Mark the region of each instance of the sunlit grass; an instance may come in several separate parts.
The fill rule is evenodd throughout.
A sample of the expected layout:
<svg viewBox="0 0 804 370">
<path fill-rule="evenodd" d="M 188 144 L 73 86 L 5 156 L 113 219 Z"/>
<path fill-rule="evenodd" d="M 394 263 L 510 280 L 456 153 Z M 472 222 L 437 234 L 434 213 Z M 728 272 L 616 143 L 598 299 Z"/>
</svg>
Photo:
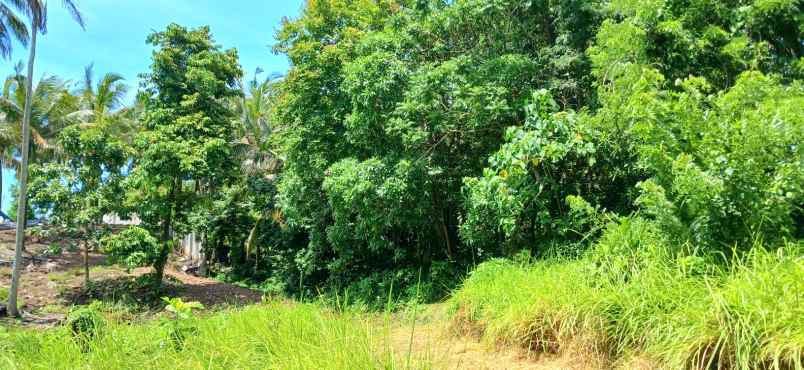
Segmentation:
<svg viewBox="0 0 804 370">
<path fill-rule="evenodd" d="M 165 326 L 158 320 L 142 324 L 130 325 L 121 323 L 108 325 L 97 338 L 91 341 L 89 349 L 82 352 L 66 327 L 43 331 L 20 330 L 11 332 L 0 344 L 0 368 L 7 369 L 372 369 L 427 368 L 426 364 L 414 362 L 407 366 L 386 343 L 387 330 L 377 324 L 376 320 L 367 320 L 363 317 L 346 313 L 335 314 L 314 305 L 296 305 L 272 303 L 225 311 L 193 319 L 198 331 L 187 339 L 183 347 L 178 348 L 171 342 Z"/>
<path fill-rule="evenodd" d="M 651 359 L 656 365 L 672 369 L 690 368 L 695 369 L 804 369 L 804 262 L 799 247 L 792 245 L 772 252 L 757 246 L 748 256 L 722 271 L 698 275 L 686 273 L 670 260 L 655 262 L 624 281 L 605 279 L 593 272 L 600 268 L 587 260 L 560 262 L 540 262 L 530 265 L 519 265 L 504 261 L 493 261 L 480 266 L 451 300 L 453 320 L 468 331 L 473 331 L 492 344 L 517 345 L 534 352 L 582 351 L 614 365 L 621 365 L 634 356 Z"/>
</svg>

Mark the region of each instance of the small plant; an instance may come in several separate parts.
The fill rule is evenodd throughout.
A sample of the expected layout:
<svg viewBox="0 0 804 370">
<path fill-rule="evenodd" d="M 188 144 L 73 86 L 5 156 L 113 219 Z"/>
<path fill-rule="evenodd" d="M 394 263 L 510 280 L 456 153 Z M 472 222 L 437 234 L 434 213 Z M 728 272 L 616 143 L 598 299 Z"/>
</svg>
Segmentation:
<svg viewBox="0 0 804 370">
<path fill-rule="evenodd" d="M 74 339 L 79 345 L 84 353 L 90 350 L 89 344 L 93 339 L 100 335 L 106 323 L 98 308 L 101 302 L 96 301 L 89 305 L 75 309 L 68 314 L 67 323 L 72 333 Z"/>
<path fill-rule="evenodd" d="M 205 308 L 200 302 L 185 302 L 180 298 L 175 298 L 163 297 L 162 299 L 166 304 L 165 311 L 172 313 L 172 319 L 166 320 L 165 325 L 168 330 L 168 336 L 174 347 L 178 350 L 183 349 L 186 338 L 191 335 L 197 335 L 198 329 L 192 321 L 193 315 L 193 310 Z"/>
<path fill-rule="evenodd" d="M 129 269 L 146 266 L 154 264 L 159 257 L 160 253 L 159 243 L 146 229 L 136 227 L 130 227 L 118 233 L 104 237 L 101 241 L 103 252 L 107 254 L 112 261 Z"/>
<path fill-rule="evenodd" d="M 63 248 L 61 244 L 57 244 L 53 243 L 55 244 L 49 244 L 46 248 L 44 252 L 45 255 L 52 256 L 58 256 L 62 254 L 63 252 Z"/>
</svg>

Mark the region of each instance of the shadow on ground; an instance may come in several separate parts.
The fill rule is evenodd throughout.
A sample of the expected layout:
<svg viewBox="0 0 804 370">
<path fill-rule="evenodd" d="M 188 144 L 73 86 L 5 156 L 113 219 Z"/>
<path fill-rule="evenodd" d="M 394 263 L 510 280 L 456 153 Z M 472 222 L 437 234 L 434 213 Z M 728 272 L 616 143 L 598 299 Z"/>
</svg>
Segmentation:
<svg viewBox="0 0 804 370">
<path fill-rule="evenodd" d="M 164 305 L 161 297 L 178 297 L 187 302 L 196 301 L 209 308 L 227 306 L 238 306 L 260 302 L 263 295 L 259 292 L 210 279 L 192 276 L 172 271 L 167 271 L 160 290 L 154 288 L 152 274 L 136 272 L 132 275 L 104 278 L 92 281 L 86 289 L 82 286 L 62 291 L 60 298 L 72 305 L 84 305 L 96 300 L 127 306 L 137 311 L 160 310 Z"/>
</svg>

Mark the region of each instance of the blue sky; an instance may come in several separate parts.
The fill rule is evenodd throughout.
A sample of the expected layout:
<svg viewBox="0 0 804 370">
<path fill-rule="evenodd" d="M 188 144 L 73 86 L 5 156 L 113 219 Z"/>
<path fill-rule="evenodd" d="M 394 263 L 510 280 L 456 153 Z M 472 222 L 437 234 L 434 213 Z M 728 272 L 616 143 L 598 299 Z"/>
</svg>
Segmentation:
<svg viewBox="0 0 804 370">
<path fill-rule="evenodd" d="M 50 1 L 48 34 L 39 39 L 35 72 L 37 79 L 44 75 L 55 75 L 77 81 L 81 80 L 84 66 L 94 62 L 96 76 L 109 72 L 117 72 L 125 77 L 133 95 L 139 83 L 138 74 L 146 72 L 150 65 L 151 48 L 145 42 L 146 36 L 153 31 L 162 30 L 169 24 L 174 22 L 189 27 L 209 25 L 217 43 L 223 47 L 238 49 L 241 65 L 249 76 L 258 66 L 267 72 L 284 72 L 289 68 L 285 56 L 272 54 L 270 46 L 274 43 L 274 35 L 284 17 L 297 17 L 302 7 L 302 0 L 250 0 L 232 1 L 210 0 L 78 0 L 78 4 L 85 18 L 86 30 L 82 30 L 61 8 L 61 1 Z M 18 61 L 27 60 L 27 50 L 17 47 L 14 51 L 11 59 L 0 62 L 0 71 L 4 75 L 10 74 Z M 10 186 L 14 179 L 13 172 L 4 170 L 2 209 L 7 210 L 10 200 Z"/>
</svg>

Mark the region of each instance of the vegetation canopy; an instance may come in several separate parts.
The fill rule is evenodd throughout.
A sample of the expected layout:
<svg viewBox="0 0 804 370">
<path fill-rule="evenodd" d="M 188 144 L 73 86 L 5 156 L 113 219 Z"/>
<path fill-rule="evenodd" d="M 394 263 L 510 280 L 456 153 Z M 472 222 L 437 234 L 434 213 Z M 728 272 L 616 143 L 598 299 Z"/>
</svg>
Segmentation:
<svg viewBox="0 0 804 370">
<path fill-rule="evenodd" d="M 153 51 L 134 103 L 125 105 L 128 88 L 114 72 L 95 80 L 91 64 L 78 85 L 55 76 L 34 80 L 19 67 L 6 80 L 0 99 L 0 166 L 15 168 L 20 176 L 19 213 L 29 210 L 83 244 L 86 258 L 94 248 L 128 270 L 153 266 L 153 297 L 171 295 L 165 274 L 182 282 L 207 277 L 259 291 L 255 294 L 319 300 L 336 308 L 266 306 L 204 316 L 193 313 L 212 306 L 165 296 L 169 314 L 157 336 L 151 323 L 129 328 L 109 324 L 94 332 L 95 313 L 78 311 L 81 355 L 61 332 L 42 337 L 15 333 L 7 361 L 29 361 L 21 342 L 49 343 L 41 354 L 81 368 L 122 361 L 116 352 L 135 344 L 134 356 L 156 353 L 152 368 L 162 368 L 169 347 L 190 367 L 395 367 L 394 357 L 372 348 L 371 333 L 343 311 L 359 308 L 415 313 L 420 304 L 447 301 L 450 326 L 492 344 L 518 347 L 529 354 L 581 352 L 608 367 L 634 368 L 636 364 L 677 369 L 804 369 L 802 244 L 804 216 L 804 2 L 797 0 L 375 0 L 308 0 L 295 18 L 286 18 L 276 32 L 273 50 L 291 63 L 285 73 L 263 75 L 259 68 L 246 80 L 236 50 L 217 45 L 209 27 L 190 29 L 174 23 L 146 38 Z M 0 0 L 0 56 L 9 54 L 14 37 L 22 41 L 43 31 L 41 8 Z M 203 248 L 179 273 L 171 263 L 181 239 Z M 248 350 L 223 356 L 210 337 L 219 332 L 222 345 L 238 343 L 225 329 L 250 340 Z M 295 358 L 302 336 L 318 356 L 333 356 L 333 364 Z M 139 225 L 104 228 L 103 216 L 113 214 L 140 220 Z M 294 331 L 288 319 L 308 319 Z M 30 30 L 15 14 L 33 19 Z M 253 325 L 279 328 L 269 334 Z"/>
</svg>

